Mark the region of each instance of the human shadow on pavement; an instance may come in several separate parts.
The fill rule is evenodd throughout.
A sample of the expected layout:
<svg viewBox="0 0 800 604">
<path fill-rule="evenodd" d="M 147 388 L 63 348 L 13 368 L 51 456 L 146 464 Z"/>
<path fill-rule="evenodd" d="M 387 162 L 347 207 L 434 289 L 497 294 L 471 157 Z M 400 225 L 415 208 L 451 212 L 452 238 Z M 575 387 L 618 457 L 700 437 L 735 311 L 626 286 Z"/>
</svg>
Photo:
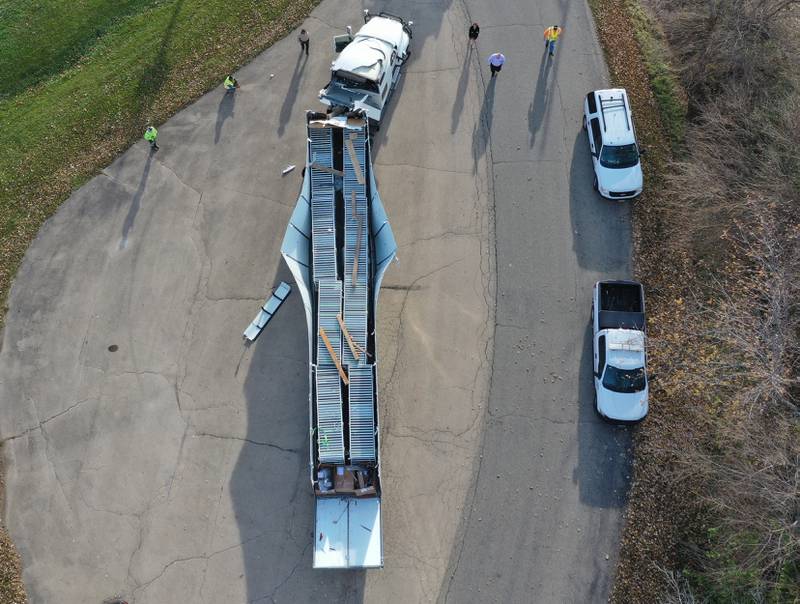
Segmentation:
<svg viewBox="0 0 800 604">
<path fill-rule="evenodd" d="M 219 141 L 221 134 L 222 128 L 226 119 L 234 117 L 234 112 L 236 92 L 231 92 L 225 91 L 219 103 L 215 128 L 214 144 L 216 145 Z"/>
<path fill-rule="evenodd" d="M 452 111 L 451 122 L 451 134 L 455 133 L 457 128 L 464 105 L 464 100 L 469 80 L 469 74 L 471 67 L 471 60 L 475 51 L 473 43 L 468 43 L 466 52 L 464 56 L 462 68 Z"/>
<path fill-rule="evenodd" d="M 153 157 L 154 151 L 149 149 L 139 185 L 132 198 L 128 212 L 124 220 L 119 248 L 121 250 L 126 248 L 129 234 L 133 226 L 141 204 L 141 199 L 145 190 Z"/>
<path fill-rule="evenodd" d="M 529 129 L 530 133 L 529 146 L 533 148 L 536 136 L 542 125 L 548 109 L 548 103 L 550 95 L 549 82 L 549 75 L 552 71 L 554 78 L 556 73 L 552 67 L 553 61 L 548 59 L 548 55 L 546 51 L 542 56 L 537 81 L 535 87 L 533 98 L 530 105 L 528 117 Z"/>
<path fill-rule="evenodd" d="M 302 72 L 308 60 L 308 56 L 302 50 L 298 56 L 287 93 L 282 105 L 279 117 L 278 136 L 282 137 L 284 133 L 292 112 L 299 91 L 300 81 L 302 77 Z"/>
<path fill-rule="evenodd" d="M 573 481 L 578 483 L 580 502 L 590 506 L 600 508 L 622 508 L 626 503 L 632 468 L 632 442 L 631 433 L 634 427 L 615 425 L 604 421 L 595 409 L 594 396 L 592 336 L 591 326 L 588 321 L 592 304 L 587 300 L 585 314 L 587 319 L 579 372 L 579 410 L 577 427 L 578 435 L 578 465 L 573 471 Z M 615 521 L 610 517 L 597 516 L 597 522 Z M 604 534 L 611 534 L 616 531 L 600 530 Z"/>
<path fill-rule="evenodd" d="M 629 277 L 632 245 L 631 224 L 631 200 L 615 201 L 604 199 L 593 189 L 594 173 L 585 130 L 579 130 L 576 135 L 572 155 L 569 178 L 570 216 L 574 251 L 579 265 L 583 268 L 611 277 Z"/>
<path fill-rule="evenodd" d="M 284 281 L 292 285 L 292 292 L 248 351 L 252 355 L 243 386 L 247 409 L 247 434 L 228 486 L 239 531 L 248 602 L 276 601 L 299 602 L 325 601 L 338 602 L 363 602 L 365 571 L 342 571 L 327 573 L 312 569 L 314 518 L 315 509 L 309 471 L 309 386 L 307 325 L 301 296 L 287 267 L 281 262 L 273 287 Z"/>
<path fill-rule="evenodd" d="M 479 160 L 484 154 L 491 138 L 491 129 L 493 117 L 493 107 L 496 81 L 499 76 L 490 77 L 489 82 L 485 91 L 479 119 L 474 128 L 472 145 L 473 155 L 473 173 L 477 172 L 477 165 Z"/>
</svg>

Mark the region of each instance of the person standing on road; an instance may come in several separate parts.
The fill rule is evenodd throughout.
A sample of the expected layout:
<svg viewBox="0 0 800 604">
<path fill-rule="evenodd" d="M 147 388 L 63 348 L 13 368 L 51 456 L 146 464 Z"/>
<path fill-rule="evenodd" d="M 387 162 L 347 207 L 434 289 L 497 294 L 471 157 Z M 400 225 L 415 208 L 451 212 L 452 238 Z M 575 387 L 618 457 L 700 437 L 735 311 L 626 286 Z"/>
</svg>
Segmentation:
<svg viewBox="0 0 800 604">
<path fill-rule="evenodd" d="M 157 140 L 158 132 L 156 128 L 152 126 L 148 126 L 144 134 L 144 139 L 150 143 L 151 150 L 155 151 L 159 149 L 159 147 L 157 144 Z"/>
<path fill-rule="evenodd" d="M 307 57 L 309 55 L 309 51 L 310 37 L 305 29 L 301 29 L 298 39 L 301 47 L 301 53 L 304 49 Z"/>
<path fill-rule="evenodd" d="M 480 29 L 479 25 L 475 21 L 469 28 L 468 32 L 468 36 L 469 40 L 473 43 L 477 40 L 479 35 Z"/>
<path fill-rule="evenodd" d="M 495 77 L 495 75 L 501 71 L 502 67 L 505 62 L 505 57 L 501 52 L 497 52 L 490 55 L 489 60 L 489 64 L 491 73 L 491 77 Z"/>
<path fill-rule="evenodd" d="M 224 86 L 227 92 L 233 92 L 239 87 L 238 82 L 230 73 L 226 78 L 224 82 Z"/>
<path fill-rule="evenodd" d="M 562 30 L 558 25 L 554 25 L 544 30 L 545 50 L 548 51 L 549 49 L 549 56 L 554 56 L 556 43 L 560 34 L 561 34 Z"/>
</svg>

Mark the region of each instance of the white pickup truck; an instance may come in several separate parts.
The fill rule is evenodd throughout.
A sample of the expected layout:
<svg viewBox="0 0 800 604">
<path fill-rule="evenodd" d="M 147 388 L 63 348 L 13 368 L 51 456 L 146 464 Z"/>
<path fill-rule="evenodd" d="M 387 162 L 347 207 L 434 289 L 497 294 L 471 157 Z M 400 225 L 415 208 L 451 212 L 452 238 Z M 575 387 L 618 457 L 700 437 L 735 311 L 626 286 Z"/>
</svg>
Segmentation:
<svg viewBox="0 0 800 604">
<path fill-rule="evenodd" d="M 348 26 L 348 33 L 334 37 L 335 51 L 340 54 L 332 63 L 332 74 L 330 82 L 319 93 L 320 101 L 333 109 L 340 108 L 349 111 L 362 110 L 373 128 L 377 129 L 389 99 L 399 80 L 402 66 L 407 60 L 410 54 L 411 27 L 414 23 L 384 12 L 374 16 L 365 10 L 365 24 L 353 37 Z"/>
<path fill-rule="evenodd" d="M 644 418 L 648 411 L 648 383 L 646 370 L 644 290 L 641 284 L 633 281 L 599 281 L 594 285 L 592 309 L 593 337 L 593 369 L 597 410 L 604 418 L 622 422 L 636 422 Z"/>
</svg>

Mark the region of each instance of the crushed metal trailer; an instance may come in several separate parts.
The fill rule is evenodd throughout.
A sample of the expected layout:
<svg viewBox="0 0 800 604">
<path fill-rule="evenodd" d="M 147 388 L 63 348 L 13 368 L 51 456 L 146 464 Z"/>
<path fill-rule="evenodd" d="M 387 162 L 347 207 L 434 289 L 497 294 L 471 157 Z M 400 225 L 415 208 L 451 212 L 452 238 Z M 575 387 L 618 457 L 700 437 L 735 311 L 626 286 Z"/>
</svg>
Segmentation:
<svg viewBox="0 0 800 604">
<path fill-rule="evenodd" d="M 367 119 L 355 114 L 333 117 L 309 111 L 306 115 L 308 135 L 306 164 L 302 189 L 283 241 L 281 252 L 294 277 L 305 307 L 309 346 L 309 432 L 311 481 L 316 501 L 313 566 L 317 568 L 370 568 L 383 566 L 377 377 L 376 313 L 379 289 L 385 270 L 395 256 L 397 246 L 377 190 L 371 164 Z"/>
</svg>

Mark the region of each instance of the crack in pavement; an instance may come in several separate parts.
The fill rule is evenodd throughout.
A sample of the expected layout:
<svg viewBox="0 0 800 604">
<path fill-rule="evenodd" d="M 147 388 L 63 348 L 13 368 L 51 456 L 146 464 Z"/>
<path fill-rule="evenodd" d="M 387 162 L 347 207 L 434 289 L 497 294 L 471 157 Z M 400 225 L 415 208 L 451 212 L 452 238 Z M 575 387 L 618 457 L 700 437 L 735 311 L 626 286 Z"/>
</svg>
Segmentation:
<svg viewBox="0 0 800 604">
<path fill-rule="evenodd" d="M 220 435 L 207 432 L 197 432 L 191 435 L 196 436 L 207 437 L 225 440 L 234 440 L 258 446 L 264 446 L 288 453 L 298 453 L 299 449 L 286 448 L 264 441 L 258 441 L 253 439 L 231 435 Z"/>
</svg>

